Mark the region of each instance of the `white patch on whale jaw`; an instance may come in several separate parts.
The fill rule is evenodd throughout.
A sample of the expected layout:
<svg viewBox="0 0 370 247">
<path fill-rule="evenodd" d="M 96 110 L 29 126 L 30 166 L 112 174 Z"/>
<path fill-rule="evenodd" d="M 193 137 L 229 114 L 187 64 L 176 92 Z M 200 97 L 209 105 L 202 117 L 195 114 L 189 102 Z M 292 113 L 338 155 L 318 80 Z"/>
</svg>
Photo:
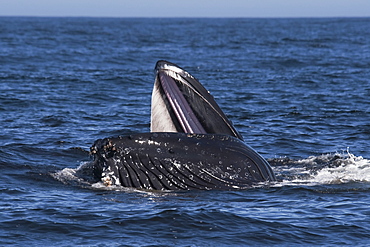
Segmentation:
<svg viewBox="0 0 370 247">
<path fill-rule="evenodd" d="M 161 95 L 159 88 L 159 81 L 157 80 L 156 79 L 153 89 L 151 104 L 151 120 L 150 131 L 153 132 L 178 132 L 174 124 L 168 111 L 165 103 Z"/>
</svg>

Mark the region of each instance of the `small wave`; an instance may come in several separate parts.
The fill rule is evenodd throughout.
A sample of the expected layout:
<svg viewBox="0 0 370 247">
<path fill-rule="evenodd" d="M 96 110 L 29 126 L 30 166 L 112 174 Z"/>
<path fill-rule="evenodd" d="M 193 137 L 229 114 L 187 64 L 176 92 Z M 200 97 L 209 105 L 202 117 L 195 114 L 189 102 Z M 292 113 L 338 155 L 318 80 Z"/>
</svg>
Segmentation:
<svg viewBox="0 0 370 247">
<path fill-rule="evenodd" d="M 347 151 L 347 154 L 325 154 L 318 156 L 311 156 L 305 159 L 293 160 L 288 158 L 278 159 L 274 159 L 270 161 L 274 167 L 274 169 L 281 182 L 276 185 L 278 186 L 293 185 L 306 185 L 310 186 L 321 185 L 339 184 L 358 183 L 370 183 L 370 160 L 366 159 L 361 156 L 356 156 Z"/>
<path fill-rule="evenodd" d="M 139 192 L 143 191 L 134 188 L 130 188 L 119 186 L 114 185 L 108 186 L 103 182 L 98 180 L 94 178 L 93 171 L 93 163 L 88 161 L 87 162 L 83 162 L 76 168 L 65 168 L 61 170 L 50 174 L 53 178 L 65 184 L 75 186 L 97 190 L 117 191 L 134 192 Z"/>
<path fill-rule="evenodd" d="M 93 172 L 92 163 L 90 162 L 82 162 L 79 167 L 75 168 L 65 168 L 61 170 L 54 173 L 51 173 L 51 176 L 57 180 L 65 184 L 74 185 L 85 187 L 91 187 L 91 185 L 94 181 L 93 180 Z"/>
</svg>

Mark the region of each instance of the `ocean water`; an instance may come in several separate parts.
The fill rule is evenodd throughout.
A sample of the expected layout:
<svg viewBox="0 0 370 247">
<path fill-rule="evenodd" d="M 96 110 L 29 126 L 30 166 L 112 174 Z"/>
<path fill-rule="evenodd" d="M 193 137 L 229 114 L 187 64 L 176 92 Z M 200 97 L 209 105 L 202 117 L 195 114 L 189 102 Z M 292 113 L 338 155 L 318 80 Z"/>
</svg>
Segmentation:
<svg viewBox="0 0 370 247">
<path fill-rule="evenodd" d="M 0 17 L 0 192 L 0 245 L 25 246 L 327 246 L 369 246 L 370 239 L 370 18 L 288 19 L 168 19 L 48 18 Z M 179 65 L 198 78 L 212 94 L 247 142 L 269 161 L 278 179 L 277 183 L 236 191 L 143 191 L 127 188 L 107 187 L 89 181 L 89 148 L 96 139 L 113 136 L 149 131 L 151 92 L 154 80 L 154 64 L 162 58 Z"/>
</svg>

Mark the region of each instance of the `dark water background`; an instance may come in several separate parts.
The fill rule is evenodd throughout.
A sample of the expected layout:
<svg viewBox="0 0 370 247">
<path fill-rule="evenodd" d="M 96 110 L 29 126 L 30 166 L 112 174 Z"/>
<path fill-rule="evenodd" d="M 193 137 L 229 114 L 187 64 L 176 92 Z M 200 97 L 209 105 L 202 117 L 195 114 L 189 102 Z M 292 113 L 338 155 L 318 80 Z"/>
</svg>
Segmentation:
<svg viewBox="0 0 370 247">
<path fill-rule="evenodd" d="M 370 24 L 370 18 L 298 19 L 115 19 L 93 18 L 21 18 L 1 17 L 0 22 L 0 213 L 0 245 L 39 246 L 221 246 L 275 245 L 284 246 L 316 245 L 325 246 L 344 245 L 367 246 L 370 242 Z M 279 180 L 276 184 L 239 191 L 149 192 L 120 188 L 104 188 L 100 183 L 92 184 L 80 176 L 82 168 L 91 162 L 88 152 L 90 146 L 97 138 L 149 131 L 150 99 L 154 77 L 153 68 L 158 59 L 165 59 L 178 64 L 198 78 L 213 95 L 248 143 L 269 160 Z"/>
</svg>

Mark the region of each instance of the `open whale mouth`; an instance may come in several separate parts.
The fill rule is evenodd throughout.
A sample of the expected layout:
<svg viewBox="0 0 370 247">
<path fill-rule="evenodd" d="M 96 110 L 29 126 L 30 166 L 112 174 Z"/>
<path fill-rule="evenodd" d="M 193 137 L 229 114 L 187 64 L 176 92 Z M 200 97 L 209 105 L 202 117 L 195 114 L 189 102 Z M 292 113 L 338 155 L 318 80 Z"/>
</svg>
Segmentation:
<svg viewBox="0 0 370 247">
<path fill-rule="evenodd" d="M 155 69 L 156 73 L 156 77 L 152 97 L 151 122 L 151 132 L 175 132 L 205 134 L 223 134 L 232 136 L 242 140 L 243 138 L 233 126 L 231 122 L 222 111 L 208 91 L 201 85 L 199 81 L 187 72 L 175 64 L 162 60 L 157 62 Z"/>
</svg>

